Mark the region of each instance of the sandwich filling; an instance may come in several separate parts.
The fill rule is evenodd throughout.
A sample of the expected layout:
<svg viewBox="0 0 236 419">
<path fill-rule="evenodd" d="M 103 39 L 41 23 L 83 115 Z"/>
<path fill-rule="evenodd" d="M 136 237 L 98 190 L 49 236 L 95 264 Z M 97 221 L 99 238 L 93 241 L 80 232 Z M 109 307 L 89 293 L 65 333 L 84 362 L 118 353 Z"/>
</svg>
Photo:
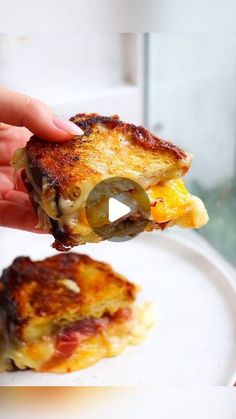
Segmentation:
<svg viewBox="0 0 236 419">
<path fill-rule="evenodd" d="M 37 211 L 39 219 L 37 227 L 50 231 L 53 226 L 53 220 L 72 235 L 77 235 L 86 236 L 86 241 L 89 241 L 89 236 L 93 242 L 101 240 L 92 230 L 87 220 L 85 207 L 88 196 L 96 183 L 87 181 L 72 186 L 70 196 L 63 197 L 62 193 L 58 199 L 56 189 L 52 182 L 50 182 L 46 176 L 42 176 L 41 188 L 36 182 L 34 178 L 27 158 L 27 154 L 25 150 L 18 150 L 14 158 L 14 166 L 16 170 L 24 168 L 26 175 L 24 179 L 33 203 L 37 206 Z M 205 225 L 208 221 L 208 215 L 205 207 L 201 199 L 190 194 L 186 188 L 181 178 L 177 178 L 159 182 L 153 186 L 147 186 L 145 190 L 150 201 L 150 222 L 147 226 L 147 230 L 152 229 L 152 222 L 162 230 L 172 225 L 177 225 L 188 228 L 199 228 Z M 104 175 L 101 180 L 108 179 Z M 102 203 L 99 210 L 102 211 Z"/>
<path fill-rule="evenodd" d="M 148 331 L 153 325 L 155 321 L 155 317 L 151 303 L 146 303 L 141 307 L 133 305 L 118 310 L 112 315 L 107 314 L 99 318 L 87 318 L 70 324 L 63 327 L 56 333 L 49 335 L 43 332 L 42 335 L 27 342 L 21 342 L 7 332 L 3 319 L 1 319 L 0 348 L 0 372 L 9 371 L 31 369 L 40 372 L 66 373 L 89 367 L 93 365 L 103 358 L 116 356 L 123 352 L 128 345 L 136 345 L 142 343 L 147 336 Z"/>
</svg>

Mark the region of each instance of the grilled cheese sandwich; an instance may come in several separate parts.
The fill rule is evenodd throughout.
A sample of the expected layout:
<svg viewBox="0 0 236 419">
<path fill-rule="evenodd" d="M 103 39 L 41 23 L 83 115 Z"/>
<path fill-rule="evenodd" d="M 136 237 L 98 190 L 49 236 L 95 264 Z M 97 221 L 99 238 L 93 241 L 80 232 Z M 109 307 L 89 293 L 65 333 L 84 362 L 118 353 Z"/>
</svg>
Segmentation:
<svg viewBox="0 0 236 419">
<path fill-rule="evenodd" d="M 147 194 L 150 201 L 150 217 L 146 222 L 145 230 L 162 229 L 175 225 L 191 228 L 198 228 L 206 224 L 208 220 L 207 212 L 201 200 L 191 195 L 185 188 L 182 178 L 189 169 L 191 162 L 191 156 L 171 143 L 160 139 L 141 126 L 137 126 L 120 121 L 117 116 L 106 117 L 95 114 L 79 114 L 70 119 L 75 123 L 85 132 L 82 136 L 76 136 L 71 142 L 62 144 L 48 143 L 34 136 L 30 140 L 25 148 L 16 152 L 13 161 L 16 170 L 24 168 L 24 180 L 39 218 L 39 227 L 51 232 L 55 238 L 54 246 L 59 250 L 68 250 L 75 245 L 90 242 L 98 242 L 106 237 L 100 237 L 93 230 L 88 222 L 86 215 L 86 204 L 89 194 L 98 183 L 113 177 L 120 177 L 131 179 L 140 185 Z M 129 223 L 129 214 L 126 219 Z"/>
<path fill-rule="evenodd" d="M 52 372 L 63 373 L 73 371 L 90 366 L 103 358 L 117 355 L 124 350 L 128 344 L 138 344 L 146 337 L 148 329 L 153 325 L 154 317 L 150 304 L 136 305 L 135 301 L 139 288 L 124 277 L 114 272 L 110 265 L 93 260 L 87 256 L 73 253 L 69 253 L 47 258 L 43 261 L 32 262 L 28 257 L 18 257 L 10 267 L 4 270 L 1 280 L 0 321 L 0 371 L 6 371 L 30 369 L 41 372 Z"/>
</svg>

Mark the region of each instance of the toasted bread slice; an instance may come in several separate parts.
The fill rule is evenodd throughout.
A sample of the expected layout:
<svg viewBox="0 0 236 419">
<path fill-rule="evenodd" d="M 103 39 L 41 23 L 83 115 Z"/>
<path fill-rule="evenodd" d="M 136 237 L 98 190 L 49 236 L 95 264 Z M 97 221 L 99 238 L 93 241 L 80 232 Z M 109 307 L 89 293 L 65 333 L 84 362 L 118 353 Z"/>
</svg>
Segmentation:
<svg viewBox="0 0 236 419">
<path fill-rule="evenodd" d="M 80 368 L 81 365 L 90 365 L 92 355 L 99 358 L 107 355 L 105 348 L 109 346 L 109 337 L 122 341 L 122 347 L 130 341 L 134 328 L 134 322 L 141 321 L 140 310 L 133 306 L 139 288 L 113 271 L 110 265 L 96 261 L 87 256 L 73 253 L 69 253 L 47 258 L 42 261 L 33 262 L 28 257 L 18 257 L 10 267 L 4 270 L 1 282 L 1 334 L 5 341 L 1 346 L 2 369 L 11 369 L 13 365 L 21 369 L 30 368 L 43 371 L 56 371 L 63 372 Z M 133 313 L 138 313 L 139 319 L 135 317 Z M 92 341 L 95 349 L 91 352 Z"/>
<path fill-rule="evenodd" d="M 34 205 L 37 209 L 40 220 L 39 225 L 52 233 L 56 240 L 54 246 L 59 250 L 69 250 L 73 245 L 89 242 L 97 242 L 103 239 L 109 238 L 109 233 L 101 238 L 93 230 L 87 221 L 85 208 L 88 196 L 92 189 L 100 182 L 110 178 L 132 179 L 145 190 L 150 200 L 151 210 L 151 216 L 145 226 L 145 230 L 163 229 L 170 225 L 177 224 L 185 225 L 186 215 L 188 215 L 187 227 L 199 227 L 205 224 L 208 219 L 204 206 L 198 199 L 197 204 L 187 192 L 180 180 L 189 169 L 192 156 L 171 143 L 160 139 L 141 126 L 137 126 L 120 121 L 118 116 L 106 117 L 95 114 L 79 114 L 70 119 L 85 131 L 82 136 L 77 136 L 70 142 L 57 144 L 45 142 L 34 136 L 30 140 L 23 151 L 18 151 L 13 159 L 16 168 L 25 167 L 24 179 Z M 126 222 L 132 223 L 131 235 L 135 235 L 135 223 L 127 215 Z M 129 190 L 129 185 L 123 182 L 122 188 Z M 157 185 L 161 187 L 153 190 Z"/>
</svg>

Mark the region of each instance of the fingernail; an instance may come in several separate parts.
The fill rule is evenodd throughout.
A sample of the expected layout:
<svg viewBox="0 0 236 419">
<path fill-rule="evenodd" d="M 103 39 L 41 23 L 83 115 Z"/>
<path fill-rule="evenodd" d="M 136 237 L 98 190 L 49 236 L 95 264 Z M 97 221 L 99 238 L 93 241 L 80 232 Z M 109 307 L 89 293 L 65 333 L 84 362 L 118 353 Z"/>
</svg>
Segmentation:
<svg viewBox="0 0 236 419">
<path fill-rule="evenodd" d="M 63 119 L 59 117 L 54 117 L 53 121 L 57 128 L 63 130 L 72 135 L 81 135 L 84 133 L 77 125 L 72 122 L 68 120 Z"/>
</svg>

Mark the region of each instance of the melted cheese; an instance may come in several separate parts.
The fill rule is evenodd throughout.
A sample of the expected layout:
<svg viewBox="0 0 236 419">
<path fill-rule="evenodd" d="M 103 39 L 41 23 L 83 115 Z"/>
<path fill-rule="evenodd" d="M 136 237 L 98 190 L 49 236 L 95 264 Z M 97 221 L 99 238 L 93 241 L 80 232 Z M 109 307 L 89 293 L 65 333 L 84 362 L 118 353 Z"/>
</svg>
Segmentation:
<svg viewBox="0 0 236 419">
<path fill-rule="evenodd" d="M 206 224 L 209 220 L 207 212 L 203 203 L 200 199 L 190 194 L 187 190 L 181 178 L 171 180 L 161 183 L 150 188 L 147 191 L 150 201 L 151 207 L 151 220 L 155 220 L 159 223 L 167 223 L 171 222 L 182 227 L 191 228 L 199 228 Z M 76 214 L 67 217 L 66 222 L 72 229 L 73 233 L 84 235 L 89 233 L 91 229 L 87 221 L 86 216 L 85 209 L 81 208 Z M 100 210 L 96 212 L 100 214 Z"/>
<path fill-rule="evenodd" d="M 175 179 L 157 185 L 152 187 L 149 192 L 149 196 L 151 201 L 151 214 L 154 219 L 160 223 L 167 222 L 178 218 L 182 216 L 190 202 L 190 195 L 181 179 Z"/>
<path fill-rule="evenodd" d="M 208 220 L 207 212 L 202 201 L 198 198 L 191 195 L 187 190 L 181 178 L 179 178 L 160 183 L 152 187 L 147 190 L 151 205 L 151 219 L 156 221 L 159 223 L 166 223 L 171 222 L 187 228 L 199 228 L 206 224 Z M 79 205 L 75 201 L 74 206 L 78 211 L 73 211 L 71 205 L 70 214 L 68 211 L 61 219 L 63 223 L 69 226 L 72 230 L 73 234 L 78 234 L 85 235 L 90 233 L 91 229 L 87 221 L 84 205 L 79 209 Z M 99 215 L 103 212 L 102 205 L 99 212 L 97 209 L 98 220 L 95 220 L 94 225 L 99 224 Z M 102 219 L 104 223 L 104 215 Z"/>
<path fill-rule="evenodd" d="M 182 227 L 191 228 L 199 228 L 205 225 L 209 219 L 206 209 L 201 199 L 190 194 L 187 190 L 181 178 L 176 179 L 165 182 L 152 187 L 149 191 L 149 195 L 151 203 L 151 217 L 156 221 L 160 223 L 172 222 Z"/>
<path fill-rule="evenodd" d="M 151 205 L 151 220 L 161 223 L 169 223 L 168 225 L 176 224 L 182 227 L 191 228 L 199 228 L 205 225 L 209 220 L 207 212 L 202 201 L 188 192 L 181 178 L 178 178 L 159 183 L 147 189 L 147 193 L 149 197 Z M 84 181 L 79 185 L 74 185 L 80 192 L 77 198 L 66 199 L 60 196 L 59 201 L 59 205 L 62 215 L 58 215 L 55 200 L 55 191 L 52 185 L 49 184 L 46 178 L 43 178 L 42 191 L 39 191 L 32 177 L 25 150 L 17 150 L 13 159 L 15 170 L 25 166 L 27 175 L 37 194 L 39 204 L 48 216 L 57 220 L 62 225 L 68 226 L 73 234 L 78 234 L 82 236 L 87 236 L 91 235 L 91 228 L 87 221 L 85 210 L 85 206 L 87 198 L 90 192 L 95 185 L 89 181 Z M 44 225 L 48 230 L 48 222 L 43 219 L 39 226 Z M 96 236 L 93 232 L 91 237 L 92 241 L 97 241 Z"/>
<path fill-rule="evenodd" d="M 67 278 L 59 280 L 59 283 L 63 284 L 64 286 L 75 293 L 80 293 L 80 288 L 76 282 L 70 279 Z"/>
<path fill-rule="evenodd" d="M 188 209 L 186 212 L 183 216 L 179 218 L 178 223 L 179 226 L 186 228 L 199 228 L 205 225 L 206 225 L 209 220 L 209 217 L 206 209 L 203 202 L 202 203 L 201 199 L 195 196 L 191 196 L 190 205 L 189 204 Z"/>
<path fill-rule="evenodd" d="M 62 373 L 74 371 L 91 366 L 96 363 L 101 359 L 105 357 L 112 357 L 118 355 L 129 345 L 133 345 L 140 344 L 147 336 L 148 330 L 152 327 L 155 322 L 155 314 L 151 303 L 146 303 L 141 307 L 133 306 L 133 318 L 124 322 L 111 322 L 107 329 L 87 339 L 80 345 L 79 345 L 71 356 L 51 368 L 46 369 L 47 362 L 55 355 L 55 348 L 53 338 L 46 336 L 37 341 L 19 346 L 9 345 L 0 356 L 0 371 L 6 371 L 9 359 L 12 359 L 19 369 L 24 369 L 28 367 L 37 371 L 44 371 Z"/>
<path fill-rule="evenodd" d="M 41 194 L 41 191 L 39 187 L 34 180 L 29 166 L 27 154 L 25 149 L 16 149 L 14 153 L 11 164 L 12 164 L 14 169 L 14 171 L 15 175 L 17 171 L 21 169 L 25 169 L 27 176 L 35 190 L 37 194 Z"/>
</svg>

